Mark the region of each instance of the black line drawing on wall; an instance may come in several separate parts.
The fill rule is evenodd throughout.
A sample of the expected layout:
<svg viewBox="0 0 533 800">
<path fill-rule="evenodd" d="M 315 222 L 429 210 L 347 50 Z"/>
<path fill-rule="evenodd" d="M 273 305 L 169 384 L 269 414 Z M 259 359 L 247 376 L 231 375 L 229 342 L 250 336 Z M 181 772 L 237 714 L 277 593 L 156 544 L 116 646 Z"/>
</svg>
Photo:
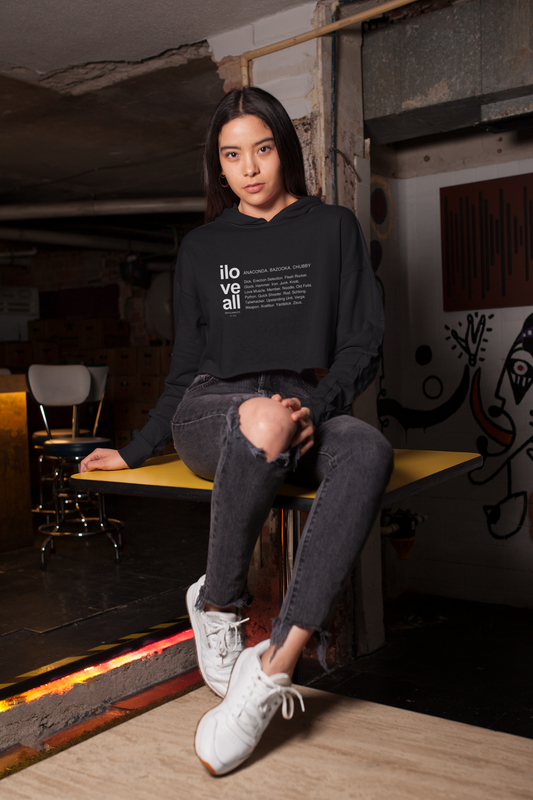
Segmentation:
<svg viewBox="0 0 533 800">
<path fill-rule="evenodd" d="M 467 359 L 460 382 L 447 399 L 432 409 L 408 408 L 388 396 L 382 384 L 378 395 L 378 414 L 382 428 L 386 428 L 390 417 L 394 417 L 406 431 L 410 429 L 427 429 L 448 419 L 468 400 L 473 418 L 482 432 L 476 439 L 477 449 L 484 458 L 483 466 L 469 474 L 468 478 L 474 486 L 487 485 L 503 472 L 505 479 L 506 493 L 494 503 L 483 506 L 488 531 L 493 538 L 506 540 L 517 534 L 524 525 L 528 511 L 528 492 L 515 490 L 513 476 L 516 459 L 521 456 L 533 461 L 533 410 L 529 411 L 529 420 L 526 427 L 518 422 L 518 407 L 526 399 L 533 384 L 533 313 L 527 317 L 508 352 L 492 396 L 481 387 L 487 340 L 486 336 L 493 331 L 489 324 L 494 315 L 486 315 L 475 312 L 467 315 L 466 326 L 460 321 L 455 329 L 446 326 L 446 339 L 460 358 Z M 427 399 L 433 400 L 441 398 L 443 382 L 438 375 L 429 375 L 422 382 L 422 392 Z M 415 357 L 420 366 L 431 363 L 431 348 L 427 345 L 419 345 Z"/>
<path fill-rule="evenodd" d="M 496 539 L 508 540 L 523 528 L 529 508 L 533 538 L 533 492 L 524 491 L 523 481 L 533 457 L 533 402 L 525 423 L 523 407 L 533 395 L 528 395 L 533 385 L 533 313 L 525 319 L 506 356 L 494 390 L 488 389 L 490 374 L 484 364 L 494 316 L 488 309 L 533 304 L 533 285 L 530 281 L 530 266 L 533 262 L 533 174 L 440 189 L 445 310 L 465 311 L 466 317 L 455 326 L 445 325 L 445 339 L 464 367 L 457 384 L 450 390 L 428 343 L 421 343 L 415 350 L 415 362 L 422 367 L 432 366 L 431 375 L 425 371 L 420 387 L 426 408 L 407 407 L 387 393 L 385 365 L 382 360 L 377 403 L 378 418 L 383 431 L 394 418 L 406 432 L 417 429 L 425 431 L 450 419 L 468 402 L 475 426 L 481 429 L 476 438 L 477 449 L 484 457 L 484 465 L 468 475 L 472 486 L 485 486 L 501 475 L 505 487 L 502 498 L 482 507 L 488 532 Z M 373 177 L 371 200 L 372 241 L 370 249 L 374 270 L 381 266 L 383 245 L 393 232 L 394 206 L 390 188 L 385 178 Z"/>
<path fill-rule="evenodd" d="M 529 421 L 526 428 L 519 425 L 513 415 L 526 396 L 533 384 L 533 313 L 525 320 L 506 357 L 494 394 L 497 403 L 490 405 L 486 411 L 482 400 L 481 381 L 481 367 L 476 371 L 473 378 L 470 396 L 470 404 L 473 416 L 483 433 L 477 440 L 477 447 L 484 460 L 483 467 L 470 473 L 469 480 L 475 485 L 485 485 L 501 473 L 505 473 L 507 492 L 496 504 L 484 506 L 488 529 L 495 539 L 508 539 L 515 535 L 524 524 L 528 510 L 528 493 L 524 491 L 513 491 L 513 463 L 522 453 L 533 461 L 533 421 Z M 506 395 L 505 387 L 510 387 L 511 393 Z M 533 419 L 533 411 L 529 410 L 529 416 Z"/>
</svg>

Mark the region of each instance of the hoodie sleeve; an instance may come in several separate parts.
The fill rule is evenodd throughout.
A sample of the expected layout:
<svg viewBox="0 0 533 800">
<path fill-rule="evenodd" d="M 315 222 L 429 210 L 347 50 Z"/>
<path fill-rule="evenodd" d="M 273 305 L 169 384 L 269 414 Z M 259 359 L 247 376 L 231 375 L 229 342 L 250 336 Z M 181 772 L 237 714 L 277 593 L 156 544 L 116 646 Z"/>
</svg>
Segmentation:
<svg viewBox="0 0 533 800">
<path fill-rule="evenodd" d="M 180 249 L 176 270 L 174 294 L 174 313 L 176 321 L 176 329 L 170 371 L 165 383 L 165 390 L 159 399 L 155 408 L 149 412 L 149 420 L 143 428 L 132 432 L 132 441 L 118 452 L 130 468 L 138 467 L 148 458 L 164 450 L 171 437 L 171 421 L 186 389 L 195 377 L 205 341 L 205 324 L 193 277 L 192 269 L 184 242 Z"/>
<path fill-rule="evenodd" d="M 341 278 L 334 352 L 327 375 L 321 381 L 307 401 L 314 426 L 338 414 L 350 412 L 352 402 L 367 388 L 374 378 L 378 369 L 384 330 L 384 315 L 381 297 L 361 228 L 352 212 L 343 216 L 341 223 Z"/>
</svg>

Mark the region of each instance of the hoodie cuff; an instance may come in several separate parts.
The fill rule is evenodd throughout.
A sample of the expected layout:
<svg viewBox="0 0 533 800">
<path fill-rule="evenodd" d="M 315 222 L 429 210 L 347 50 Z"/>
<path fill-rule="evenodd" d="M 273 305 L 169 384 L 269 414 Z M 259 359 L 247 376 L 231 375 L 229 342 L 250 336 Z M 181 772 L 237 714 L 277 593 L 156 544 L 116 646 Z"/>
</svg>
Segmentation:
<svg viewBox="0 0 533 800">
<path fill-rule="evenodd" d="M 127 465 L 131 469 L 136 468 L 140 466 L 149 458 L 154 454 L 150 452 L 146 453 L 146 449 L 142 442 L 137 439 L 132 439 L 132 441 L 122 449 L 118 450 L 119 455 L 123 458 Z"/>
</svg>

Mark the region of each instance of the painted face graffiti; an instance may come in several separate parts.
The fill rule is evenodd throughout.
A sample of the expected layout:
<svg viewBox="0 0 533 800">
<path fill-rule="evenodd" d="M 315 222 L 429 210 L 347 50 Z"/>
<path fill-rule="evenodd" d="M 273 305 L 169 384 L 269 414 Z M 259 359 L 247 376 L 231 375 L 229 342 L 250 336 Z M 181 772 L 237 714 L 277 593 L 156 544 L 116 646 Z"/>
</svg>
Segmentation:
<svg viewBox="0 0 533 800">
<path fill-rule="evenodd" d="M 504 369 L 509 379 L 511 386 L 515 402 L 518 406 L 533 384 L 533 315 L 530 315 L 525 321 L 522 330 L 512 346 L 506 361 Z"/>
<path fill-rule="evenodd" d="M 428 427 L 440 424 L 454 415 L 468 398 L 473 418 L 482 432 L 476 440 L 477 449 L 484 458 L 483 466 L 469 474 L 468 479 L 473 485 L 481 486 L 491 483 L 498 475 L 504 479 L 503 496 L 495 502 L 483 506 L 487 529 L 492 537 L 505 540 L 515 536 L 524 526 L 529 506 L 529 492 L 516 484 L 527 475 L 533 456 L 533 418 L 525 428 L 517 412 L 518 406 L 523 403 L 533 385 L 533 313 L 527 317 L 509 350 L 499 376 L 492 400 L 482 387 L 486 379 L 483 365 L 486 340 L 485 335 L 493 330 L 486 326 L 495 314 L 485 315 L 476 312 L 467 315 L 466 326 L 459 322 L 456 329 L 446 326 L 448 340 L 459 357 L 467 359 L 460 382 L 446 401 L 427 409 L 407 408 L 386 395 L 382 390 L 378 399 L 378 411 L 383 427 L 388 424 L 388 417 L 394 417 L 405 430 Z M 427 358 L 417 363 L 427 365 Z M 429 345 L 424 348 L 431 353 Z"/>
</svg>

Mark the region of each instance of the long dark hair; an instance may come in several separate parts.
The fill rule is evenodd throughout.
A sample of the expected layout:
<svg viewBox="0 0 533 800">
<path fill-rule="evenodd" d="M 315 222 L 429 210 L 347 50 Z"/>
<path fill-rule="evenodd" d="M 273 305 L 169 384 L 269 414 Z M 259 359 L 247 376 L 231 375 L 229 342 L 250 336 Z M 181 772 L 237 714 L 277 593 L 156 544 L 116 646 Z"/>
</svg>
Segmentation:
<svg viewBox="0 0 533 800">
<path fill-rule="evenodd" d="M 239 199 L 229 186 L 224 188 L 220 182 L 221 167 L 219 153 L 219 135 L 223 126 L 234 119 L 250 115 L 258 117 L 272 132 L 281 163 L 283 177 L 286 191 L 297 198 L 307 196 L 303 158 L 299 140 L 290 118 L 281 103 L 271 94 L 257 87 L 244 87 L 229 92 L 221 101 L 213 113 L 207 129 L 204 153 L 204 182 L 207 202 L 205 222 L 210 222 L 222 213 L 225 208 L 232 207 Z"/>
</svg>

